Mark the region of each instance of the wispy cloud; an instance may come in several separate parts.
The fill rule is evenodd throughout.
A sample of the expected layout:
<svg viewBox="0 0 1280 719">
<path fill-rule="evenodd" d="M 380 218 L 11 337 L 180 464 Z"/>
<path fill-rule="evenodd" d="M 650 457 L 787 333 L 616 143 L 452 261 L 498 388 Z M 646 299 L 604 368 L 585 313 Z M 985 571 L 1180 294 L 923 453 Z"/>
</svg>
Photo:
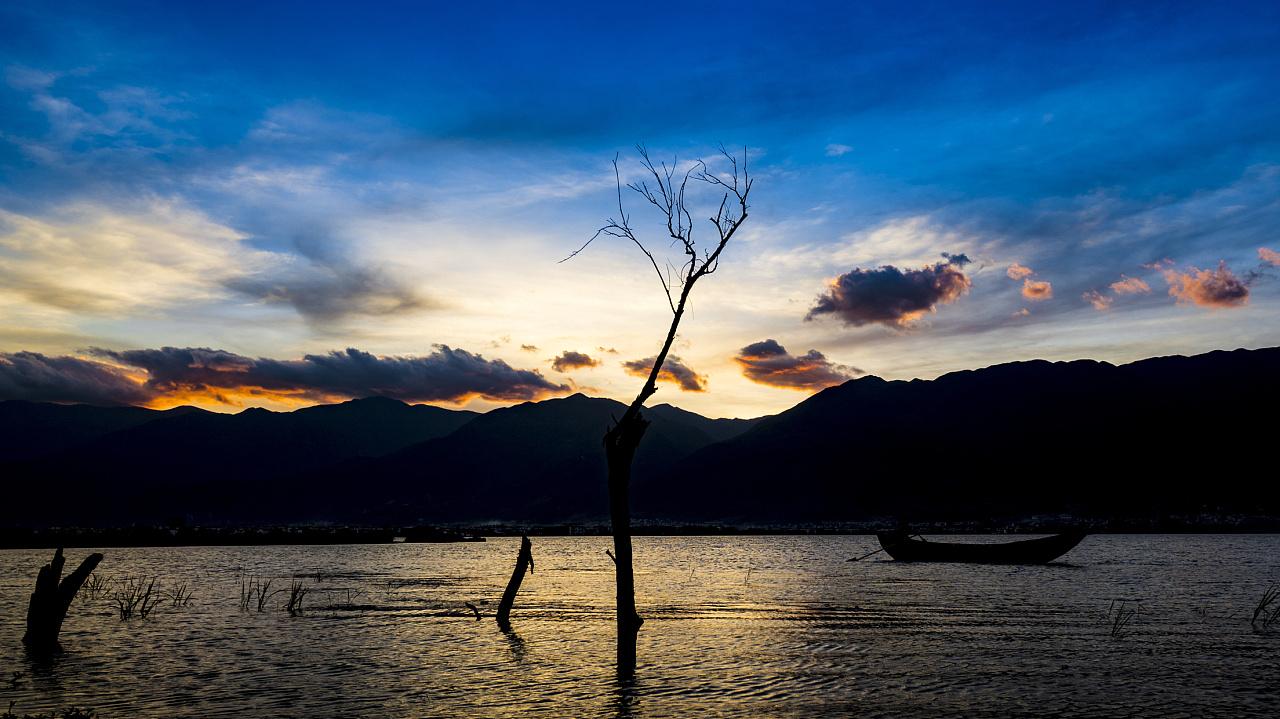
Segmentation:
<svg viewBox="0 0 1280 719">
<path fill-rule="evenodd" d="M 180 202 L 154 199 L 133 211 L 119 211 L 92 204 L 74 205 L 60 209 L 53 218 L 43 219 L 0 210 L 0 294 L 16 295 L 24 301 L 80 313 L 114 315 L 213 299 L 223 294 L 222 286 L 252 266 L 272 266 L 274 257 L 246 246 L 240 233 L 221 225 Z"/>
<path fill-rule="evenodd" d="M 1148 283 L 1140 278 L 1126 276 L 1122 275 L 1120 280 L 1115 281 L 1109 285 L 1110 289 L 1118 295 L 1124 295 L 1145 294 L 1150 293 L 1151 289 Z"/>
<path fill-rule="evenodd" d="M 1082 298 L 1092 306 L 1095 310 L 1102 311 L 1109 310 L 1114 302 L 1114 298 L 1096 290 L 1088 290 L 1082 294 Z"/>
<path fill-rule="evenodd" d="M 1132 295 L 1149 294 L 1151 290 L 1150 285 L 1143 279 L 1122 274 L 1120 279 L 1113 282 L 1108 285 L 1112 295 L 1093 289 L 1088 290 L 1082 293 L 1082 298 L 1091 305 L 1095 310 L 1102 311 L 1110 310 L 1116 299 L 1121 296 Z"/>
<path fill-rule="evenodd" d="M 289 258 L 274 269 L 228 278 L 225 283 L 226 287 L 251 299 L 270 304 L 282 303 L 293 307 L 303 318 L 320 323 L 332 322 L 351 316 L 381 316 L 402 314 L 443 307 L 440 303 L 424 296 L 415 288 L 379 267 Z"/>
</svg>

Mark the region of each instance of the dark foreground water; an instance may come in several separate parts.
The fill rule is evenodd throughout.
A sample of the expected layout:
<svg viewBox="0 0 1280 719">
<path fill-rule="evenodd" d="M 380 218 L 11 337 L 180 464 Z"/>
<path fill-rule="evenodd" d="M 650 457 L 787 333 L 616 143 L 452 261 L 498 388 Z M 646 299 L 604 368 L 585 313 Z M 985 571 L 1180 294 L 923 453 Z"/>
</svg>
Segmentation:
<svg viewBox="0 0 1280 719">
<path fill-rule="evenodd" d="M 639 601 L 646 620 L 640 639 L 640 669 L 633 687 L 620 687 L 612 675 L 612 571 L 607 538 L 534 538 L 535 573 L 527 578 L 513 614 L 515 634 L 503 635 L 489 619 L 511 570 L 519 540 L 502 538 L 485 544 L 141 549 L 108 549 L 99 574 L 113 581 L 98 597 L 77 599 L 63 632 L 64 655 L 46 665 L 29 660 L 19 642 L 34 571 L 50 552 L 0 551 L 0 706 L 30 712 L 87 704 L 107 717 L 548 716 L 583 717 L 810 716 L 1049 716 L 1272 717 L 1280 715 L 1280 626 L 1255 634 L 1249 622 L 1256 601 L 1280 572 L 1280 536 L 1092 536 L 1055 566 L 1021 568 L 844 561 L 877 547 L 873 537 L 637 538 Z M 146 619 L 119 620 L 110 596 L 125 576 L 155 576 L 165 589 L 186 582 L 195 593 L 188 608 L 162 605 Z M 287 589 L 294 576 L 309 590 L 296 617 L 281 610 L 288 592 L 273 596 L 262 613 L 240 609 L 242 580 L 274 578 L 272 589 Z M 1112 636 L 1106 614 L 1121 601 L 1140 608 L 1122 636 Z M 478 623 L 463 602 L 477 603 L 487 618 Z M 70 550 L 73 567 L 88 550 Z"/>
</svg>

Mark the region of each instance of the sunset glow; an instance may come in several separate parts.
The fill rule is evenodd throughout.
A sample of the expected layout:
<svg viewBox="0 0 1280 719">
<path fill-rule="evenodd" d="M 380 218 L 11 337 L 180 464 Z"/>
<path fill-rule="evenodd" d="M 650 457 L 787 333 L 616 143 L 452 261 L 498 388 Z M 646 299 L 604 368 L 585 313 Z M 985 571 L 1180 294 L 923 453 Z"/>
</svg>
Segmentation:
<svg viewBox="0 0 1280 719">
<path fill-rule="evenodd" d="M 746 149 L 757 182 L 750 221 L 691 304 L 658 398 L 715 417 L 773 413 L 849 372 L 776 367 L 764 374 L 738 351 L 765 338 L 819 361 L 888 378 L 933 377 L 948 371 L 1028 358 L 1126 360 L 1278 343 L 1275 228 L 1280 226 L 1280 107 L 1272 21 L 1201 6 L 1174 11 L 1063 7 L 1022 14 L 958 6 L 929 19 L 804 7 L 736 16 L 701 10 L 688 19 L 761 44 L 685 48 L 681 61 L 655 68 L 649 60 L 649 20 L 615 36 L 620 15 L 559 11 L 565 23 L 541 23 L 527 11 L 408 7 L 354 18 L 337 7 L 164 5 L 137 12 L 88 4 L 58 14 L 14 2 L 0 10 L 0 123 L 0 388 L 7 397 L 213 408 L 290 407 L 383 390 L 407 400 L 481 409 L 580 391 L 626 400 L 658 347 L 669 309 L 646 259 L 625 242 L 601 242 L 563 263 L 617 208 L 612 160 L 619 152 L 623 183 L 640 178 L 630 147 L 638 142 L 681 168 L 702 157 L 718 172 L 716 144 Z M 299 377 L 240 383 L 226 373 L 182 381 L 121 360 L 121 351 L 217 351 L 280 370 L 351 349 L 407 374 L 339 387 Z M 642 235 L 663 250 L 665 230 L 641 197 L 624 198 Z M 466 41 L 450 27 L 489 27 L 485 42 Z M 300 12 L 308 18 L 306 34 L 289 31 Z"/>
</svg>

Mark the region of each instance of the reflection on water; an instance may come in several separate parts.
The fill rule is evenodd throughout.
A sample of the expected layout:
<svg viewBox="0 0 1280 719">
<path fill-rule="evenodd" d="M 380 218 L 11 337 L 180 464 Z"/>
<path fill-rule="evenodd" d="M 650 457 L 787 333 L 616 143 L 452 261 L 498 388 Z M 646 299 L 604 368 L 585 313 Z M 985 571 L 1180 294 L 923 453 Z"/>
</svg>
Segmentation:
<svg viewBox="0 0 1280 719">
<path fill-rule="evenodd" d="M 648 717 L 707 716 L 1175 716 L 1275 716 L 1280 710 L 1276 666 L 1280 632 L 1252 633 L 1247 619 L 1269 581 L 1280 579 L 1280 536 L 1094 536 L 1064 558 L 1069 564 L 1034 567 L 906 565 L 885 561 L 845 562 L 876 547 L 872 537 L 748 537 L 636 538 L 639 602 L 646 621 L 640 636 L 640 669 L 634 684 L 620 685 L 613 673 L 612 567 L 606 537 L 534 538 L 538 572 L 526 577 L 506 635 L 491 620 L 517 552 L 518 538 L 478 544 L 315 547 L 107 549 L 100 575 L 156 575 L 166 587 L 186 581 L 195 594 L 187 609 L 163 605 L 145 620 L 119 621 L 108 595 L 76 601 L 62 633 L 66 652 L 51 664 L 34 664 L 19 643 L 32 580 L 49 551 L 0 551 L 0 705 L 31 712 L 89 704 L 108 717 L 529 715 Z M 269 579 L 286 593 L 272 597 L 267 612 L 240 611 L 240 591 L 243 578 Z M 1140 603 L 1128 636 L 1112 639 L 1105 616 L 1113 599 Z M 280 610 L 294 576 L 310 590 L 297 617 Z M 91 550 L 70 550 L 72 564 Z M 486 615 L 477 623 L 467 601 Z"/>
</svg>

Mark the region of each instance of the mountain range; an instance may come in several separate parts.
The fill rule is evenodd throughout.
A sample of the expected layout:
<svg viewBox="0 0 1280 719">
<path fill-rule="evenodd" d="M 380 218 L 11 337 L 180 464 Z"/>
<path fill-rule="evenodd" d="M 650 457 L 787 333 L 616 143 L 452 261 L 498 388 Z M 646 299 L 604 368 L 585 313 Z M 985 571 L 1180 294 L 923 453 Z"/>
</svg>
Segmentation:
<svg viewBox="0 0 1280 719">
<path fill-rule="evenodd" d="M 1096 361 L 1018 362 L 947 374 L 933 380 L 889 381 L 868 375 L 819 392 L 780 414 L 758 419 L 711 419 L 665 404 L 644 410 L 652 423 L 637 454 L 632 501 L 638 518 L 669 521 L 753 523 L 834 522 L 881 517 L 976 519 L 1062 512 L 1093 516 L 1144 516 L 1196 511 L 1280 514 L 1276 467 L 1280 347 L 1155 358 L 1118 366 Z M 440 522 L 512 521 L 548 523 L 601 521 L 607 512 L 602 434 L 624 405 L 579 394 L 476 414 L 376 397 L 283 412 L 252 409 L 228 415 L 187 407 L 162 410 L 0 401 L 0 488 L 6 493 L 0 523 L 7 526 L 106 526 L 136 523 L 242 524 L 320 521 L 376 525 Z"/>
</svg>

